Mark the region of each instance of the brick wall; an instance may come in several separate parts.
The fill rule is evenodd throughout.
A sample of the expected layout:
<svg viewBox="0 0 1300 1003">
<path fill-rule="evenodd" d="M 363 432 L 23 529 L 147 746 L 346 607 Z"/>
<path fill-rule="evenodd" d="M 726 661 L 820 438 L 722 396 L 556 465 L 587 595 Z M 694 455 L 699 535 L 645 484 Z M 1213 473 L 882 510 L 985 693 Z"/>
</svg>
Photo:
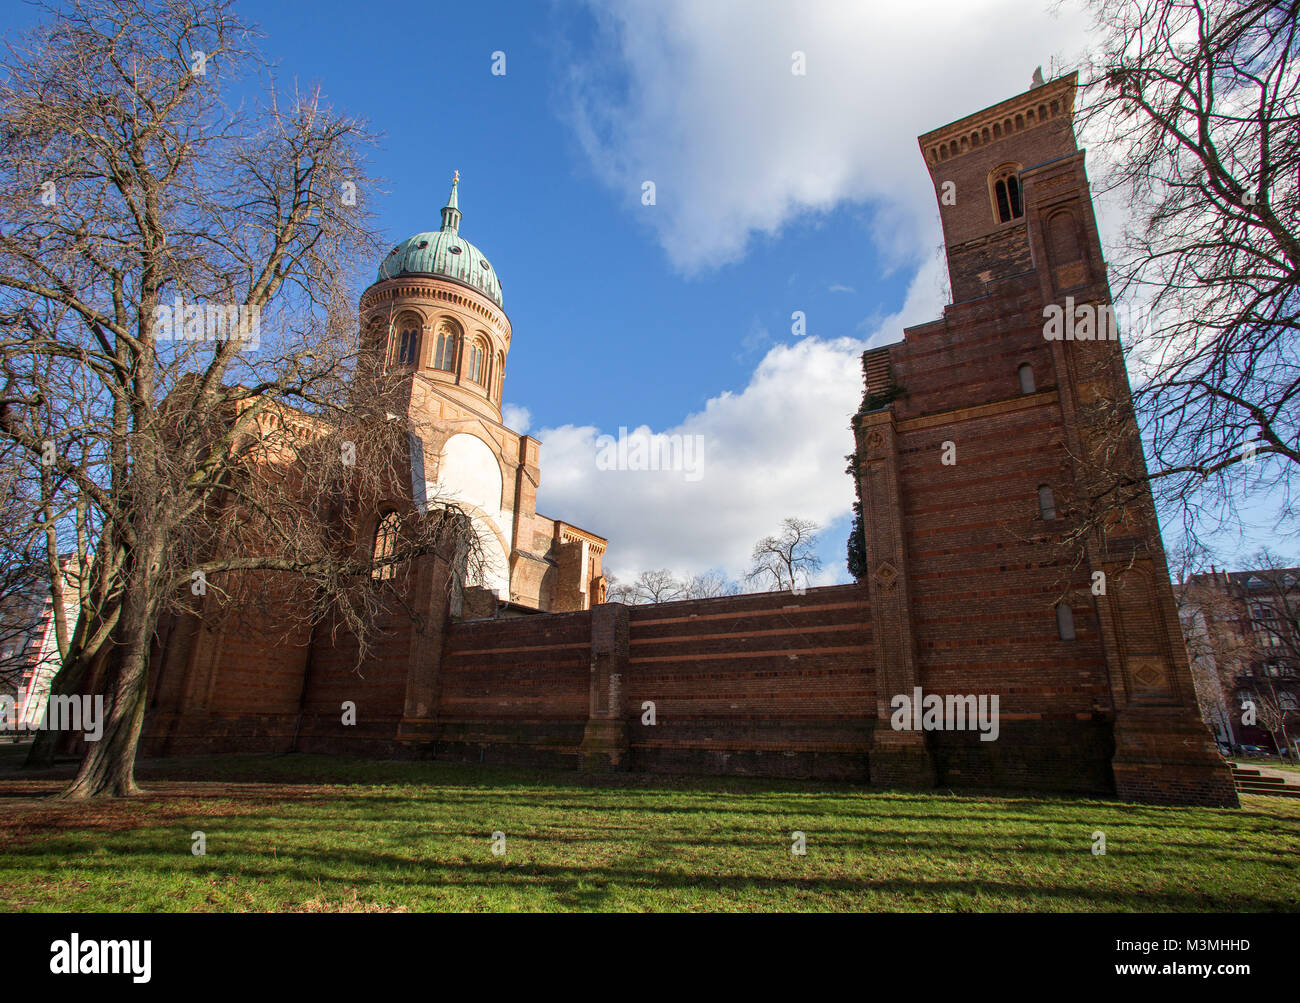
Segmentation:
<svg viewBox="0 0 1300 1003">
<path fill-rule="evenodd" d="M 1063 506 L 1072 477 L 1050 354 L 1043 338 L 1038 280 L 1032 274 L 992 283 L 985 298 L 948 308 L 942 320 L 909 330 L 905 341 L 891 349 L 892 376 L 907 391 L 894 402 L 911 617 L 921 684 L 927 693 L 998 695 L 1002 734 L 997 742 L 981 742 L 975 733 L 932 733 L 929 742 L 938 782 L 947 786 L 984 785 L 1106 792 L 1112 788 L 1109 761 L 1114 747 L 1107 715 L 1111 708 L 1106 664 L 1087 566 L 1073 567 L 1057 542 L 1061 522 L 1040 517 L 1038 487 L 1047 484 Z M 1064 642 L 1058 635 L 1055 606 L 1064 596 L 1071 605 L 1077 638 Z M 1035 392 L 1021 393 L 1018 370 L 1025 363 L 1033 367 Z"/>
<path fill-rule="evenodd" d="M 937 691 L 1001 692 L 1003 714 L 1074 715 L 1108 703 L 1105 669 L 1087 568 L 1071 568 L 1058 541 L 1062 521 L 1041 518 L 1037 487 L 1047 484 L 1063 506 L 1071 476 L 1050 362 L 1043 357 L 1041 328 L 996 332 L 1009 326 L 1002 318 L 1032 319 L 1030 312 L 1014 310 L 1026 283 L 1021 279 L 978 310 L 951 308 L 946 323 L 912 331 L 897 358 L 902 383 L 920 385 L 899 402 L 899 447 L 913 603 L 913 626 L 926 683 Z M 927 385 L 946 379 L 977 385 L 981 405 L 926 419 L 926 404 L 942 397 Z M 1055 603 L 1067 594 L 1073 610 L 1077 639 L 1063 642 L 1058 636 Z M 1036 393 L 1019 394 L 1016 369 L 1024 362 L 1036 363 Z M 1012 346 L 994 353 L 985 342 L 990 330 Z M 942 463 L 945 442 L 952 443 L 954 464 Z"/>
<path fill-rule="evenodd" d="M 157 667 L 141 745 L 146 755 L 175 755 L 220 752 L 345 752 L 354 754 L 409 755 L 411 751 L 394 740 L 402 713 L 414 625 L 395 595 L 406 582 L 401 578 L 393 585 L 394 599 L 378 617 L 371 652 L 359 667 L 356 640 L 345 630 L 325 622 L 312 631 L 302 624 L 289 624 L 267 609 L 253 608 L 201 625 L 195 616 L 171 616 L 164 621 L 153 657 Z M 344 701 L 354 704 L 355 723 L 344 724 Z"/>
<path fill-rule="evenodd" d="M 599 718 L 604 742 L 611 726 L 621 732 L 619 767 L 650 771 L 865 778 L 875 696 L 865 591 L 857 585 L 807 590 L 806 594 L 771 593 L 627 608 L 625 632 L 606 616 L 597 623 L 593 611 L 458 623 L 448 626 L 441 664 L 435 739 L 423 748 L 433 756 L 465 761 L 568 766 L 592 766 L 590 723 Z M 645 701 L 655 704 L 655 725 L 643 724 Z"/>
<path fill-rule="evenodd" d="M 630 607 L 628 671 L 623 683 L 633 770 L 864 778 L 875 696 L 867 599 L 862 586 L 808 589 L 804 595 L 773 593 Z M 644 702 L 654 702 L 656 725 L 642 724 Z"/>
<path fill-rule="evenodd" d="M 438 736 L 431 749 L 437 757 L 462 760 L 576 767 L 588 711 L 591 612 L 582 612 L 466 622 L 449 625 L 440 670 L 440 698 L 437 718 Z"/>
</svg>

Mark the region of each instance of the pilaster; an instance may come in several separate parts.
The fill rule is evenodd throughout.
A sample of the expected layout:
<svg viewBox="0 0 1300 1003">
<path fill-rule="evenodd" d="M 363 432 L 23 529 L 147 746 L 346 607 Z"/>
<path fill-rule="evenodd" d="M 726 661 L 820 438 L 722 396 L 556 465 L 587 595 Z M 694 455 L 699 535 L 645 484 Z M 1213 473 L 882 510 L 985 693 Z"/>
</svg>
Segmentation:
<svg viewBox="0 0 1300 1003">
<path fill-rule="evenodd" d="M 869 759 L 871 783 L 892 786 L 935 786 L 936 772 L 924 731 L 893 731 L 891 699 L 898 694 L 910 695 L 921 682 L 912 626 L 910 592 L 903 527 L 903 509 L 899 475 L 897 431 L 892 404 L 855 417 L 858 487 L 864 513 L 864 543 L 867 560 L 875 667 L 876 719 Z"/>
<path fill-rule="evenodd" d="M 619 603 L 607 603 L 591 608 L 591 650 L 589 696 L 589 715 L 580 752 L 581 767 L 584 771 L 601 772 L 627 769 L 629 741 L 629 729 L 623 701 L 623 680 L 627 670 L 629 641 L 627 607 Z"/>
</svg>

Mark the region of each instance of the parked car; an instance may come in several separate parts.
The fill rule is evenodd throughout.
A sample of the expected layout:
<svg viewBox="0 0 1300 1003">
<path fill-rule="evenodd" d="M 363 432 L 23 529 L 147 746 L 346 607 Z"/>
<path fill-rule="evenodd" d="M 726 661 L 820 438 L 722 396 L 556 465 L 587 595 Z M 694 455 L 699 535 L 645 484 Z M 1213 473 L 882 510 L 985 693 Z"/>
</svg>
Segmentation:
<svg viewBox="0 0 1300 1003">
<path fill-rule="evenodd" d="M 1244 744 L 1237 746 L 1237 753 L 1242 756 L 1249 757 L 1256 757 L 1264 755 L 1264 751 L 1259 746 Z"/>
</svg>

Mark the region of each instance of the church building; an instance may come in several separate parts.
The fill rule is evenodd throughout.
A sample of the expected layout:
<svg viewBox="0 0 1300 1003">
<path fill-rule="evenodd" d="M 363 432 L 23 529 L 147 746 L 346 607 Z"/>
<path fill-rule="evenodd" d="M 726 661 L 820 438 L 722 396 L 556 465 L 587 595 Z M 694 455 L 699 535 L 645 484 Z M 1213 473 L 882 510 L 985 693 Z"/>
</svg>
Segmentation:
<svg viewBox="0 0 1300 1003">
<path fill-rule="evenodd" d="M 850 585 L 632 606 L 604 601 L 603 537 L 536 513 L 540 443 L 502 424 L 502 389 L 511 339 L 498 274 L 481 252 L 461 236 L 456 182 L 437 231 L 416 234 L 391 250 L 361 300 L 362 335 L 408 378 L 407 407 L 419 430 L 411 455 L 412 494 L 458 498 L 492 557 L 475 609 L 468 589 L 460 609 L 429 558 L 414 560 L 401 610 L 384 619 L 385 643 L 359 673 L 347 639 L 322 630 L 273 644 L 209 623 L 202 609 L 169 625 L 154 655 L 144 753 L 312 751 L 604 770 L 822 778 L 890 786 L 1046 791 L 1169 803 L 1237 805 L 1230 773 L 1200 718 L 1133 413 L 1119 341 L 1054 337 L 1047 319 L 1060 310 L 1107 310 L 1111 301 L 1085 166 L 1073 129 L 1076 77 L 1049 80 L 919 138 L 939 205 L 953 298 L 939 317 L 864 355 L 865 395 L 859 414 L 844 416 L 844 440 L 862 507 L 861 580 Z M 981 722 L 899 715 L 898 703 L 931 701 L 981 714 Z M 1139 486 L 1103 518 L 1091 522 L 1086 501 L 1120 483 Z M 387 538 L 383 511 L 357 530 L 380 553 Z"/>
</svg>

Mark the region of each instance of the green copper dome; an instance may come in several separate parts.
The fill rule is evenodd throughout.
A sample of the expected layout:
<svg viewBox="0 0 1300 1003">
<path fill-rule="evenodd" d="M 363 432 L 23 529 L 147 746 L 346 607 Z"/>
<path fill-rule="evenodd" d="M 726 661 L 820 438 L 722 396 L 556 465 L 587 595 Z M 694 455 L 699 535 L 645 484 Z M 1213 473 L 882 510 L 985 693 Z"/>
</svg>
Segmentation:
<svg viewBox="0 0 1300 1003">
<path fill-rule="evenodd" d="M 461 216 L 458 206 L 458 175 L 454 178 L 448 205 L 441 210 L 443 223 L 441 231 L 418 233 L 395 246 L 379 266 L 376 282 L 404 275 L 428 275 L 446 277 L 470 286 L 484 293 L 499 306 L 503 306 L 501 284 L 495 271 L 479 249 L 459 235 L 458 229 Z"/>
</svg>

